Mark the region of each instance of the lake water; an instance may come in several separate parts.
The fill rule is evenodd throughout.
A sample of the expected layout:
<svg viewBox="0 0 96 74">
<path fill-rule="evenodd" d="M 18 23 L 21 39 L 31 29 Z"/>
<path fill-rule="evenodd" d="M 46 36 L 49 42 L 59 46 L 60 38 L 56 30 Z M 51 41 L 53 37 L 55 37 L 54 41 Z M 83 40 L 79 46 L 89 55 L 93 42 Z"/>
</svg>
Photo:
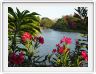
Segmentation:
<svg viewBox="0 0 96 74">
<path fill-rule="evenodd" d="M 44 29 L 43 31 L 42 29 L 42 34 L 41 34 L 44 38 L 44 44 L 39 47 L 38 49 L 40 53 L 38 54 L 43 55 L 45 55 L 52 52 L 53 49 L 56 48 L 56 44 L 61 42 L 59 41 L 65 36 L 72 38 L 72 43 L 69 48 L 72 50 L 76 49 L 75 48 L 75 43 L 76 39 L 83 39 L 85 38 L 81 37 L 80 33 L 68 32 L 62 32 L 56 31 L 52 29 Z"/>
<path fill-rule="evenodd" d="M 41 34 L 44 38 L 44 44 L 39 47 L 38 49 L 39 53 L 38 54 L 42 56 L 47 55 L 49 52 L 49 54 L 53 52 L 52 51 L 55 47 L 56 49 L 56 44 L 61 42 L 59 41 L 65 36 L 70 37 L 72 40 L 72 44 L 69 46 L 70 50 L 74 50 L 76 45 L 75 44 L 76 39 L 85 39 L 83 36 L 82 38 L 80 33 L 68 32 L 64 32 L 56 31 L 52 29 L 44 29 L 43 31 L 42 29 L 42 34 Z M 17 45 L 20 47 L 25 47 L 21 44 Z"/>
</svg>

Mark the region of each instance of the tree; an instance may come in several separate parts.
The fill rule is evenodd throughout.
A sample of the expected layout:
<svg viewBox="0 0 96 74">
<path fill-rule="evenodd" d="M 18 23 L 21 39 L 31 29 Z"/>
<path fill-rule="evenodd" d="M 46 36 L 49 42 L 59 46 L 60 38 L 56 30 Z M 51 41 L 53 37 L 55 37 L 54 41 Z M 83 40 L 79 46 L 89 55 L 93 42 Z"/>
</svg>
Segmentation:
<svg viewBox="0 0 96 74">
<path fill-rule="evenodd" d="M 78 29 L 83 31 L 83 33 L 88 33 L 88 20 L 87 11 L 88 13 L 87 7 L 78 7 L 76 10 L 75 8 L 76 12 L 74 15 L 74 17 L 76 17 L 80 19 L 77 21 L 78 27 Z"/>
<path fill-rule="evenodd" d="M 77 26 L 76 21 L 79 19 L 77 18 L 72 15 L 67 15 L 65 16 L 64 17 L 64 21 L 65 19 L 67 26 L 68 24 L 68 29 L 72 30 L 76 30 Z"/>
<path fill-rule="evenodd" d="M 36 22 L 40 23 L 38 22 L 41 21 L 37 19 L 36 15 L 40 15 L 38 13 L 34 12 L 31 13 L 27 10 L 25 10 L 21 12 L 20 11 L 17 7 L 16 9 L 16 13 L 11 7 L 8 7 L 8 36 L 11 41 L 12 39 L 12 45 L 11 46 L 12 50 L 15 50 L 16 48 L 16 37 L 20 37 L 20 35 L 24 32 L 28 32 L 32 34 L 37 34 L 35 33 L 40 32 L 40 25 L 38 24 L 33 23 Z"/>
<path fill-rule="evenodd" d="M 79 20 L 71 15 L 65 15 L 67 16 L 63 16 L 56 21 L 55 25 L 53 25 L 53 29 L 63 31 L 74 31 L 76 28 L 76 22 L 75 21 Z"/>
<path fill-rule="evenodd" d="M 46 28 L 50 28 L 54 25 L 54 21 L 46 17 L 43 17 L 41 20 L 41 26 Z"/>
<path fill-rule="evenodd" d="M 63 17 L 58 19 L 53 27 L 55 30 L 59 30 L 62 31 L 67 30 L 68 26 L 66 22 Z"/>
</svg>

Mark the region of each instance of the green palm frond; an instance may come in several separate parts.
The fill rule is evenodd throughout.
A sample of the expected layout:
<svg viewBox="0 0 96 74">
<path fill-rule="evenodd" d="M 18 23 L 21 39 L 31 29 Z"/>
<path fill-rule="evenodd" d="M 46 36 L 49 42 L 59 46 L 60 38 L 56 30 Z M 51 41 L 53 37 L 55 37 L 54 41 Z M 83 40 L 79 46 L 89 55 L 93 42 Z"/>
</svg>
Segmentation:
<svg viewBox="0 0 96 74">
<path fill-rule="evenodd" d="M 8 12 L 10 15 L 16 19 L 17 19 L 16 13 L 14 11 L 11 7 L 8 7 Z"/>
<path fill-rule="evenodd" d="M 28 24 L 29 23 L 33 23 L 33 21 L 29 19 L 30 20 L 27 19 L 25 19 L 21 21 L 21 26 L 24 25 Z"/>
<path fill-rule="evenodd" d="M 16 8 L 17 12 L 16 14 L 17 14 L 18 19 L 20 19 L 22 15 L 18 8 Z"/>
<path fill-rule="evenodd" d="M 21 36 L 22 33 L 27 32 L 28 32 L 34 35 L 37 33 L 38 33 L 42 32 L 40 30 L 40 24 L 39 26 L 40 22 L 40 18 L 39 20 L 37 16 L 39 16 L 39 14 L 35 12 L 30 13 L 28 10 L 25 10 L 21 12 L 18 8 L 16 8 L 16 12 L 10 7 L 8 7 L 8 36 L 9 38 L 13 38 L 12 41 L 12 45 L 11 46 L 14 51 L 16 48 L 16 43 L 17 39 L 16 41 L 17 35 L 20 36 Z"/>
<path fill-rule="evenodd" d="M 39 22 L 39 21 L 36 16 L 32 15 L 27 15 L 23 18 L 25 19 L 29 19 L 34 21 Z"/>
<path fill-rule="evenodd" d="M 17 31 L 19 31 L 19 29 L 22 29 L 20 27 L 22 27 L 24 25 L 23 29 L 25 27 L 25 25 L 27 25 L 26 28 L 29 26 L 30 27 L 30 25 L 29 24 L 33 24 L 35 20 L 35 22 L 38 22 L 38 24 L 39 24 L 40 21 L 37 18 L 36 15 L 39 15 L 38 13 L 34 12 L 31 13 L 28 10 L 24 10 L 24 11 L 20 12 L 20 10 L 17 7 L 16 10 L 17 12 L 14 12 L 14 10 L 11 7 L 8 7 L 8 12 L 9 14 L 8 14 L 8 25 L 11 25 L 8 27 L 10 29 L 12 28 L 13 29 L 13 27 L 15 28 L 14 30 L 18 29 Z M 39 25 L 33 25 L 33 26 L 31 26 L 31 27 L 34 27 L 30 29 L 28 28 L 29 30 L 32 31 L 32 29 L 34 29 L 37 30 L 38 32 L 40 32 L 40 26 Z M 12 26 L 14 26 L 12 27 Z M 37 26 L 37 27 L 36 27 Z M 21 31 L 21 30 L 20 31 Z"/>
<path fill-rule="evenodd" d="M 31 13 L 27 10 L 23 10 L 25 11 L 21 11 L 23 12 L 21 13 L 23 18 L 24 16 L 25 18 L 26 14 Z"/>
<path fill-rule="evenodd" d="M 34 31 L 35 34 L 36 32 L 41 32 L 40 27 L 39 26 L 36 26 L 32 24 L 27 24 L 27 25 L 26 24 L 25 25 L 23 25 L 20 27 L 20 30 L 24 30 L 24 31 L 26 30 L 26 31 L 30 31 L 31 32 L 31 31 Z M 24 29 L 26 29 L 24 30 Z M 30 30 L 32 30 L 30 31 Z"/>
</svg>

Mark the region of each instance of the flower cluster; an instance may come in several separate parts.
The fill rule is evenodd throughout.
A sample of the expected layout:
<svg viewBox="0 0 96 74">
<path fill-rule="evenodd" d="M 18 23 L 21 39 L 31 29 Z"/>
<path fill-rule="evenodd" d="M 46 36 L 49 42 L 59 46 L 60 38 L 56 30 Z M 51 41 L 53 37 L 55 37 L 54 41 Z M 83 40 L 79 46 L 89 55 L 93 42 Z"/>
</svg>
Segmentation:
<svg viewBox="0 0 96 74">
<path fill-rule="evenodd" d="M 55 63 L 55 66 L 68 66 L 66 67 L 71 66 L 81 66 L 82 58 L 84 59 L 82 60 L 88 62 L 88 55 L 86 51 L 85 50 L 79 51 L 80 47 L 80 43 L 77 39 L 76 42 L 76 47 L 74 51 L 75 53 L 71 56 L 70 52 L 70 48 L 68 46 L 72 44 L 72 39 L 69 37 L 64 36 L 60 41 L 57 45 L 56 43 L 56 49 L 53 49 L 52 51 L 52 55 L 47 55 L 49 56 L 44 58 L 48 58 L 49 62 L 51 59 L 50 59 L 52 56 L 53 55 L 56 57 L 51 61 L 52 63 L 50 64 L 54 64 L 51 66 L 54 66 Z M 13 54 L 12 52 L 9 56 L 9 63 L 17 65 L 17 66 L 22 64 L 25 63 L 25 60 L 28 60 L 28 64 L 30 62 L 32 65 L 32 61 L 36 59 L 31 59 L 29 59 L 35 56 L 36 50 L 40 45 L 41 43 L 41 45 L 44 44 L 44 38 L 41 36 L 34 36 L 27 32 L 24 32 L 21 37 L 21 40 L 23 44 L 26 48 L 21 50 L 19 49 L 21 48 L 17 48 L 16 52 L 14 49 Z M 37 58 L 35 57 L 37 60 L 38 58 L 37 56 Z M 28 57 L 27 59 L 25 58 Z"/>
<path fill-rule="evenodd" d="M 39 43 L 43 44 L 44 42 L 44 38 L 40 36 L 39 39 Z"/>
<path fill-rule="evenodd" d="M 88 61 L 88 55 L 86 51 L 85 50 L 81 50 L 80 52 L 80 56 L 86 61 Z M 81 46 L 78 40 L 76 40 L 76 44 L 77 48 L 79 48 L 80 50 L 80 46 Z"/>
<path fill-rule="evenodd" d="M 40 44 L 44 44 L 44 38 L 40 36 L 39 37 L 35 36 L 33 36 L 29 33 L 28 32 L 24 32 L 22 36 L 21 35 L 21 40 L 24 42 L 28 41 L 29 39 L 29 41 L 33 39 L 34 42 L 38 41 Z"/>
<path fill-rule="evenodd" d="M 44 38 L 40 36 L 39 37 L 35 36 L 33 40 L 35 41 L 33 42 L 37 42 L 37 40 L 40 44 L 44 44 Z"/>
<path fill-rule="evenodd" d="M 66 45 L 61 46 L 62 44 L 62 43 L 71 44 L 72 43 L 72 39 L 64 36 L 65 37 L 61 39 L 60 42 L 60 43 L 56 44 L 57 50 L 55 49 L 54 48 L 52 52 L 54 53 L 59 52 L 57 53 L 61 54 L 65 53 L 70 50 L 64 46 Z"/>
<path fill-rule="evenodd" d="M 64 36 L 65 37 L 61 39 L 60 43 L 66 42 L 64 43 L 68 44 L 71 44 L 72 43 L 72 39 L 68 37 Z"/>
<path fill-rule="evenodd" d="M 72 53 L 69 53 L 73 51 L 70 51 L 70 49 L 69 48 L 68 45 L 70 45 L 72 43 L 72 39 L 68 37 L 66 37 L 65 36 L 60 40 L 60 43 L 56 44 L 56 46 L 58 48 L 52 50 L 52 53 L 53 55 L 56 55 L 56 59 L 55 60 L 52 60 L 53 63 L 55 61 L 55 66 L 81 66 L 82 63 L 83 63 L 83 61 L 85 61 L 88 62 L 88 55 L 87 55 L 87 52 L 83 50 L 83 51 L 80 50 L 80 44 L 78 40 L 76 40 L 76 49 L 73 52 L 76 52 L 72 54 Z M 69 60 L 71 60 L 69 61 Z M 74 61 L 76 61 L 74 62 Z M 70 52 L 69 51 L 70 51 Z M 54 58 L 54 57 L 53 57 Z M 82 59 L 83 58 L 83 59 Z M 53 65 L 54 65 L 54 64 Z"/>
<path fill-rule="evenodd" d="M 16 53 L 14 52 L 10 54 L 12 55 L 8 56 L 11 58 L 9 59 L 11 63 L 16 64 L 20 64 L 24 62 L 24 53 L 22 52 Z"/>
<path fill-rule="evenodd" d="M 21 37 L 22 41 L 25 42 L 28 40 L 32 40 L 32 35 L 30 33 L 26 32 L 25 31 Z"/>
<path fill-rule="evenodd" d="M 84 60 L 87 61 L 88 61 L 88 56 L 86 52 L 86 51 L 83 50 L 81 53 L 82 58 L 86 59 Z"/>
<path fill-rule="evenodd" d="M 21 64 L 25 61 L 23 60 L 26 60 L 25 55 L 26 56 L 29 57 L 27 60 L 29 60 L 31 62 L 33 61 L 29 59 L 30 58 L 34 56 L 32 55 L 36 52 L 35 48 L 36 50 L 40 45 L 38 44 L 44 44 L 44 38 L 40 36 L 39 37 L 35 36 L 33 36 L 28 32 L 24 32 L 21 37 L 21 40 L 23 44 L 26 48 L 22 48 L 22 49 L 18 47 L 15 52 L 15 50 L 14 49 L 13 54 L 12 52 L 9 56 L 9 62 L 16 65 Z M 22 50 L 17 50 L 20 49 Z M 25 53 L 25 54 L 24 55 L 24 53 Z"/>
</svg>

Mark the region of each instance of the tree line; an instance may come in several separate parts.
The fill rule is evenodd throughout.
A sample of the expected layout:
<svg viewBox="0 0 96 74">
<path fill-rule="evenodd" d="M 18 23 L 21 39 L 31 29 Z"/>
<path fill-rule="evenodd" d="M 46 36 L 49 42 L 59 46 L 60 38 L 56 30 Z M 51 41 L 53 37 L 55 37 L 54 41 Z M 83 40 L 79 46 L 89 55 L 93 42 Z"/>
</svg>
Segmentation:
<svg viewBox="0 0 96 74">
<path fill-rule="evenodd" d="M 47 17 L 45 17 L 41 18 L 41 21 L 40 26 L 44 28 L 49 28 L 60 31 L 74 32 L 88 33 L 88 14 L 87 16 L 88 11 L 87 7 L 79 7 L 75 9 L 74 15 L 70 15 L 62 16 L 63 17 L 56 19 L 58 20 L 53 20 Z"/>
</svg>

